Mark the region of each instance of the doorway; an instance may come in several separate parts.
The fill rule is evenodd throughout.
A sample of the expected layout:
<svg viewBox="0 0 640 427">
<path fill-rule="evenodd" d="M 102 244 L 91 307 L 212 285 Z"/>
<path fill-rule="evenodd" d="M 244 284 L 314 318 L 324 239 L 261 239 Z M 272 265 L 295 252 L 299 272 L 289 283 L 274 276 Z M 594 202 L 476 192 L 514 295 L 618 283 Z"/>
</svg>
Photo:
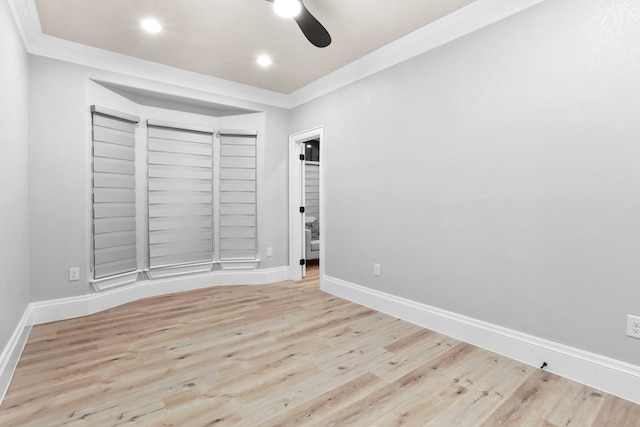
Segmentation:
<svg viewBox="0 0 640 427">
<path fill-rule="evenodd" d="M 305 250 L 304 257 L 306 261 L 304 277 L 310 267 L 318 267 L 321 261 L 320 256 L 321 241 L 320 234 L 320 227 L 319 223 L 321 218 L 320 211 L 320 168 L 321 162 L 320 155 L 319 138 L 304 142 L 304 161 L 302 181 L 303 189 L 304 193 L 303 197 L 305 210 L 304 215 L 304 221 L 305 225 L 304 236 Z"/>
<path fill-rule="evenodd" d="M 310 130 L 291 135 L 289 139 L 290 147 L 289 177 L 290 223 L 290 280 L 298 280 L 306 275 L 306 266 L 308 262 L 319 263 L 319 276 L 322 281 L 324 269 L 323 264 L 325 248 L 323 236 L 324 226 L 323 180 L 324 174 L 324 157 L 323 128 L 319 127 Z"/>
</svg>

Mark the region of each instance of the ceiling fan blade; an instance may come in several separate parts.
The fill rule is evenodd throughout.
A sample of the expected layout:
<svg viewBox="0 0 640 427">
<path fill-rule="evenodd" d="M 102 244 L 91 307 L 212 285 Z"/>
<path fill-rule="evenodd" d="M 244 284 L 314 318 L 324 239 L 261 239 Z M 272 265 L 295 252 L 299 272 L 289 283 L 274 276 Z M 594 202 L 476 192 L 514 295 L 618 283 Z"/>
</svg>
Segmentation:
<svg viewBox="0 0 640 427">
<path fill-rule="evenodd" d="M 331 42 L 331 36 L 325 28 L 308 10 L 302 1 L 300 1 L 302 6 L 300 14 L 295 17 L 294 18 L 299 27 L 307 39 L 314 45 L 320 48 L 327 47 Z"/>
<path fill-rule="evenodd" d="M 327 47 L 331 42 L 331 36 L 325 28 L 308 10 L 301 0 L 300 2 L 302 6 L 301 13 L 294 18 L 299 27 L 308 40 L 314 45 L 320 48 Z"/>
</svg>

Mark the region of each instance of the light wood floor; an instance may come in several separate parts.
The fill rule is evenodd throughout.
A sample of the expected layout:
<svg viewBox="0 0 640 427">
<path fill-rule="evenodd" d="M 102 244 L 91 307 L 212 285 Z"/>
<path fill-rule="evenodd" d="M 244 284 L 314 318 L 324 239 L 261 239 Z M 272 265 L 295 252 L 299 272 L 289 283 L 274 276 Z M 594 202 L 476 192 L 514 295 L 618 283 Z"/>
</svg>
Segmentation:
<svg viewBox="0 0 640 427">
<path fill-rule="evenodd" d="M 34 327 L 0 411 L 0 426 L 118 425 L 155 426 L 241 425 L 246 426 L 306 425 L 315 426 L 498 426 L 640 426 L 640 406 L 612 396 L 318 291 L 316 269 L 311 268 L 307 280 L 262 286 L 221 287 L 143 300 L 80 319 L 57 322 Z"/>
</svg>

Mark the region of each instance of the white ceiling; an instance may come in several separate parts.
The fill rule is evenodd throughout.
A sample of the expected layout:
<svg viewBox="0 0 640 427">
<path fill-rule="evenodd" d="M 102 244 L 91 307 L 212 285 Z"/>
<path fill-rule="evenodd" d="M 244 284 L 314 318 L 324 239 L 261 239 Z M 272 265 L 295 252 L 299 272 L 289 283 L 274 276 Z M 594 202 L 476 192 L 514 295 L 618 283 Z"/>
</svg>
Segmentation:
<svg viewBox="0 0 640 427">
<path fill-rule="evenodd" d="M 350 63 L 443 17 L 475 1 L 474 0 L 304 0 L 304 4 L 328 30 L 332 37 L 332 45 L 323 49 L 317 48 L 308 42 L 292 19 L 283 19 L 273 13 L 271 4 L 263 0 L 35 0 L 42 32 L 47 35 L 98 48 L 279 93 L 289 94 Z M 145 34 L 139 27 L 139 20 L 152 16 L 163 24 L 165 31 L 156 35 Z M 255 60 L 259 54 L 269 54 L 275 63 L 266 70 L 257 66 Z"/>
</svg>

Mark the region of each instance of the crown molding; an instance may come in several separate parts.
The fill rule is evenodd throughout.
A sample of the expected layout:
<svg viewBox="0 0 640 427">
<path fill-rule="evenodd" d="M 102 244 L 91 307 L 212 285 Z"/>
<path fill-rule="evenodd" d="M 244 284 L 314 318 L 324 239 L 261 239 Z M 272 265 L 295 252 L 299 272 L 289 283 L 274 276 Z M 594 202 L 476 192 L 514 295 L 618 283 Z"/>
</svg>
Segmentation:
<svg viewBox="0 0 640 427">
<path fill-rule="evenodd" d="M 100 49 L 43 34 L 34 0 L 8 0 L 26 49 L 31 54 L 51 58 L 117 73 L 240 100 L 276 107 L 291 109 L 423 53 L 506 18 L 545 0 L 477 0 L 449 15 L 375 51 L 289 94 L 285 94 L 238 83 Z"/>
<path fill-rule="evenodd" d="M 38 34 L 42 34 L 41 28 L 35 2 L 35 0 L 8 0 L 9 7 L 14 17 L 14 20 L 19 31 L 25 47 L 28 51 L 30 46 L 33 42 L 33 37 Z"/>
<path fill-rule="evenodd" d="M 527 9 L 546 0 L 478 0 L 438 20 L 351 63 L 289 94 L 291 106 L 295 107 L 305 103 L 388 68 L 431 50 Z"/>
<path fill-rule="evenodd" d="M 132 77 L 144 79 L 221 96 L 238 99 L 254 103 L 284 108 L 290 108 L 287 95 L 206 75 L 185 70 L 77 43 L 47 35 L 42 32 L 36 6 L 34 0 L 8 0 L 15 21 L 23 40 L 27 52 L 33 55 L 55 59 L 112 72 Z"/>
</svg>

